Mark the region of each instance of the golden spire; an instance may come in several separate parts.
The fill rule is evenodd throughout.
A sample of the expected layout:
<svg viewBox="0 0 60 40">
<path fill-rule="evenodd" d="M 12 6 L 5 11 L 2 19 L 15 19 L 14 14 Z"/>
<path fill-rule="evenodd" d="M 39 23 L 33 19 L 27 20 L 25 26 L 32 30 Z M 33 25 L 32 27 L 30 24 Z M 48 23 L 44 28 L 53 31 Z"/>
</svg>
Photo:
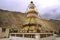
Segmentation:
<svg viewBox="0 0 60 40">
<path fill-rule="evenodd" d="M 34 4 L 32 0 L 28 6 L 28 10 L 26 11 L 27 19 L 25 22 L 25 24 L 30 24 L 28 23 L 33 24 L 31 23 L 35 24 L 36 22 L 37 16 L 38 18 L 38 13 L 35 9 L 35 5 Z"/>
<path fill-rule="evenodd" d="M 28 6 L 28 10 L 26 11 L 27 15 L 28 18 L 29 16 L 29 15 L 36 17 L 37 17 L 38 13 L 35 9 L 35 6 L 32 0 Z M 34 16 L 34 15 L 35 15 L 36 16 Z"/>
<path fill-rule="evenodd" d="M 34 3 L 33 2 L 32 0 L 28 6 L 29 9 L 34 9 L 35 7 Z"/>
</svg>

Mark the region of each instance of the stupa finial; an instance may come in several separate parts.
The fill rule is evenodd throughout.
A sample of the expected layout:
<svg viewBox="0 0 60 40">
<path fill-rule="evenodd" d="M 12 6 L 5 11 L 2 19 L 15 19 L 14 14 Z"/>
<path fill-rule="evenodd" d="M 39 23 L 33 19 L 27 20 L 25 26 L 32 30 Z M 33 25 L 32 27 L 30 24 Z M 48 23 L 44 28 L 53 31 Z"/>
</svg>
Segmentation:
<svg viewBox="0 0 60 40">
<path fill-rule="evenodd" d="M 32 0 L 28 6 L 29 9 L 34 9 L 35 7 L 34 3 L 33 2 Z"/>
<path fill-rule="evenodd" d="M 30 2 L 33 3 L 33 1 Z"/>
</svg>

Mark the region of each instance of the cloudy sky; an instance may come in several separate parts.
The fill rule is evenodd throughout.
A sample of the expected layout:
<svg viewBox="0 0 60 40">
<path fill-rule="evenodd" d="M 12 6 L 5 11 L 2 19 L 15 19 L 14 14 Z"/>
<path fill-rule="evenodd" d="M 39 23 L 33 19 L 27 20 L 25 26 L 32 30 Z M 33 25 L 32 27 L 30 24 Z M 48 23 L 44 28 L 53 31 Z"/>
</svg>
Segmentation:
<svg viewBox="0 0 60 40">
<path fill-rule="evenodd" d="M 45 18 L 46 19 L 53 19 L 60 20 L 60 0 L 0 0 L 0 9 L 8 10 L 13 11 L 25 12 L 29 3 L 31 2 L 29 1 L 33 1 L 36 6 L 37 9 L 41 17 Z"/>
</svg>

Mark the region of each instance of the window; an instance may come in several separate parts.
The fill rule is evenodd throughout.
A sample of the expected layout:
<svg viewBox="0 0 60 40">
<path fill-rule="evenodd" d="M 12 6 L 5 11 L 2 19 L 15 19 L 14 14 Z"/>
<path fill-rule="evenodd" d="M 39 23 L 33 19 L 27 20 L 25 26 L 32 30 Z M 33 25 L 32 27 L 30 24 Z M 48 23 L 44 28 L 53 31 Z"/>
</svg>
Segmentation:
<svg viewBox="0 0 60 40">
<path fill-rule="evenodd" d="M 2 28 L 2 32 L 5 32 L 6 30 L 6 28 Z"/>
</svg>

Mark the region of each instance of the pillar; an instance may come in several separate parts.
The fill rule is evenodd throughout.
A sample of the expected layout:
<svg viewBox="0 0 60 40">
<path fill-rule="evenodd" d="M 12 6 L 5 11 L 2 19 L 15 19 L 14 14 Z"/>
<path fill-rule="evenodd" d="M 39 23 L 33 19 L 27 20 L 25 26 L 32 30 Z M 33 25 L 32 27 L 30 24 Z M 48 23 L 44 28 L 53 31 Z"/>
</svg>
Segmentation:
<svg viewBox="0 0 60 40">
<path fill-rule="evenodd" d="M 23 33 L 23 37 L 24 39 L 24 35 Z"/>
<path fill-rule="evenodd" d="M 40 34 L 35 34 L 35 38 L 38 40 L 40 39 Z"/>
</svg>

